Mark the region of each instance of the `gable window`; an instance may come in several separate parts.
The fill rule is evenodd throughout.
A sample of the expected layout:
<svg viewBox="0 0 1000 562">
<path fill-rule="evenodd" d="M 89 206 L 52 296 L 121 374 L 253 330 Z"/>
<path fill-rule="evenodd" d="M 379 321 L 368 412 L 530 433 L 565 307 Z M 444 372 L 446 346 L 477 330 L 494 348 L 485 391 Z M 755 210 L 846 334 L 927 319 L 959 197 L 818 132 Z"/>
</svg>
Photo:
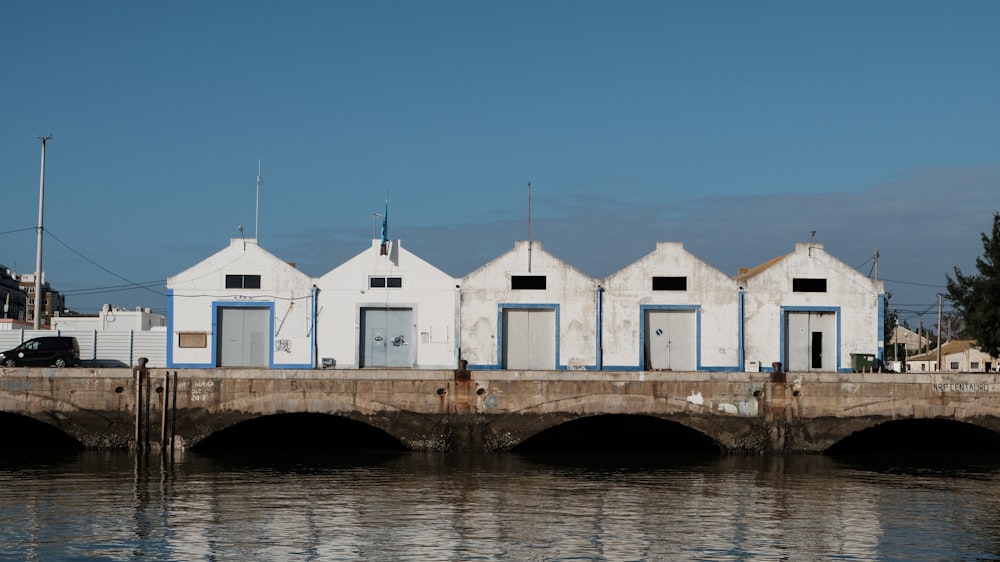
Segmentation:
<svg viewBox="0 0 1000 562">
<path fill-rule="evenodd" d="M 546 290 L 546 276 L 522 276 L 514 275 L 511 279 L 511 289 L 516 290 Z"/>
<path fill-rule="evenodd" d="M 797 278 L 793 280 L 792 292 L 827 292 L 827 279 L 807 278 Z"/>
<path fill-rule="evenodd" d="M 237 274 L 226 274 L 226 289 L 261 289 L 261 275 Z"/>
<path fill-rule="evenodd" d="M 402 277 L 369 277 L 369 284 L 370 288 L 402 288 Z"/>
<path fill-rule="evenodd" d="M 657 291 L 687 291 L 687 277 L 658 277 L 654 276 L 652 279 L 652 290 Z"/>
</svg>

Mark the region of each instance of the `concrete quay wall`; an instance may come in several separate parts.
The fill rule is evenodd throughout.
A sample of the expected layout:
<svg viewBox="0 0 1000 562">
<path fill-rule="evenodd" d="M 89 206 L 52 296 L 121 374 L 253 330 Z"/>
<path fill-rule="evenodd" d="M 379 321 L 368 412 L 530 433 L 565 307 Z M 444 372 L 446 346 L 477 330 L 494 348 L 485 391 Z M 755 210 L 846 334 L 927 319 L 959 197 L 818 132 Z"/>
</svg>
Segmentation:
<svg viewBox="0 0 1000 562">
<path fill-rule="evenodd" d="M 994 374 L 957 374 L 784 373 L 670 372 L 353 370 L 153 369 L 140 386 L 131 369 L 0 369 L 0 411 L 32 417 L 66 432 L 88 447 L 136 447 L 138 422 L 154 443 L 167 434 L 176 447 L 188 448 L 217 432 L 246 420 L 286 413 L 318 413 L 344 417 L 379 428 L 415 450 L 502 450 L 511 448 L 542 431 L 579 418 L 605 414 L 648 416 L 678 423 L 711 437 L 723 450 L 737 452 L 822 451 L 854 433 L 891 420 L 947 418 L 1000 432 L 1000 379 Z"/>
</svg>

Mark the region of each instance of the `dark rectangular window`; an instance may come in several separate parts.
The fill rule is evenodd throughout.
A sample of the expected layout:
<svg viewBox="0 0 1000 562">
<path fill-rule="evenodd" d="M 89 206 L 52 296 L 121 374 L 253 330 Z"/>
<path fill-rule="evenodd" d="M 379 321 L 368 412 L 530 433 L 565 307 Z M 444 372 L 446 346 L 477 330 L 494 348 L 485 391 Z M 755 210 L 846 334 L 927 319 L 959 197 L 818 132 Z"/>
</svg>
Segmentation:
<svg viewBox="0 0 1000 562">
<path fill-rule="evenodd" d="M 687 291 L 687 277 L 653 277 L 652 284 L 652 290 L 657 291 Z"/>
<path fill-rule="evenodd" d="M 371 288 L 402 288 L 402 277 L 370 277 L 370 282 L 369 284 Z"/>
<path fill-rule="evenodd" d="M 511 280 L 511 288 L 514 290 L 546 290 L 546 276 L 522 276 L 514 275 Z"/>
<path fill-rule="evenodd" d="M 226 289 L 261 289 L 261 275 L 256 275 L 234 274 L 232 275 L 226 274 Z"/>
<path fill-rule="evenodd" d="M 827 279 L 798 278 L 793 280 L 793 292 L 827 292 Z"/>
</svg>

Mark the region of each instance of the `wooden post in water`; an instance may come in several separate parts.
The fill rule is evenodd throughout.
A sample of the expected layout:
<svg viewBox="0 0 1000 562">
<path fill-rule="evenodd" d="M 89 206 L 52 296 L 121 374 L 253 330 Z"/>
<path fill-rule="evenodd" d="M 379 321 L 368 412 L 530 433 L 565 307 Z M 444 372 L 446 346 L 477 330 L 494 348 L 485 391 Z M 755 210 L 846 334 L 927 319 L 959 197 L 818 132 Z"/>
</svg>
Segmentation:
<svg viewBox="0 0 1000 562">
<path fill-rule="evenodd" d="M 146 427 L 148 422 L 148 388 L 145 393 L 143 388 L 144 382 L 148 387 L 148 370 L 146 366 L 148 358 L 138 358 L 138 366 L 134 368 L 134 376 L 136 385 L 135 398 L 135 427 L 134 446 L 137 452 L 145 449 L 148 444 L 148 428 Z"/>
<path fill-rule="evenodd" d="M 164 375 L 162 391 L 161 424 L 161 432 L 160 439 L 161 451 L 165 451 L 167 447 L 168 432 L 168 412 L 170 401 L 170 391 L 171 387 L 170 380 L 170 373 L 167 371 Z"/>
</svg>

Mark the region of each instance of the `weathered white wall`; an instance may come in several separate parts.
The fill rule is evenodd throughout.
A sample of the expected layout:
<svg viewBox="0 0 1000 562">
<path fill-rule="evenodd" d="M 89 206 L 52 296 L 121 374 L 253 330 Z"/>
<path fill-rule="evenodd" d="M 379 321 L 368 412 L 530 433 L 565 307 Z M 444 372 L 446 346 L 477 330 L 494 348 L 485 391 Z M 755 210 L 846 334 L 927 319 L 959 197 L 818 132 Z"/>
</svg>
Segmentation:
<svg viewBox="0 0 1000 562">
<path fill-rule="evenodd" d="M 658 242 L 654 251 L 606 278 L 603 283 L 603 364 L 605 369 L 639 369 L 641 362 L 643 317 L 640 308 L 644 306 L 671 306 L 696 307 L 700 318 L 700 330 L 697 335 L 700 358 L 698 369 L 735 369 L 739 367 L 738 308 L 738 294 L 736 281 L 687 252 L 681 243 L 669 242 Z M 687 291 L 652 291 L 652 277 L 687 277 Z"/>
<path fill-rule="evenodd" d="M 413 308 L 414 368 L 429 369 L 453 369 L 457 367 L 458 329 L 457 319 L 458 299 L 457 280 L 403 248 L 399 240 L 389 241 L 389 255 L 380 255 L 380 240 L 373 240 L 371 247 L 317 279 L 317 361 L 322 364 L 322 358 L 333 358 L 336 368 L 357 368 L 359 363 L 361 309 L 387 307 Z M 402 277 L 402 288 L 370 288 L 368 279 L 372 277 Z"/>
<path fill-rule="evenodd" d="M 273 332 L 270 353 L 270 368 L 312 368 L 312 279 L 292 266 L 259 247 L 255 239 L 232 239 L 229 246 L 183 272 L 168 279 L 168 360 L 171 367 L 213 367 L 216 347 L 215 308 L 223 306 L 247 306 L 258 305 L 272 307 Z M 226 289 L 226 274 L 259 274 L 261 278 L 261 289 Z M 178 344 L 179 332 L 203 332 L 208 334 L 207 346 L 203 348 L 181 348 Z"/>
<path fill-rule="evenodd" d="M 837 366 L 826 370 L 850 371 L 851 365 L 850 353 L 872 353 L 880 355 L 882 343 L 881 307 L 884 288 L 882 283 L 871 280 L 825 252 L 822 244 L 798 243 L 794 252 L 737 276 L 737 280 L 744 289 L 745 345 L 745 361 L 759 361 L 762 368 L 769 368 L 773 362 L 786 362 L 782 356 L 782 310 L 837 309 L 839 313 L 840 338 L 835 347 Z M 827 292 L 792 292 L 794 278 L 823 278 L 827 280 Z"/>
<path fill-rule="evenodd" d="M 597 358 L 596 317 L 597 281 L 543 250 L 541 242 L 517 241 L 513 249 L 467 275 L 462 281 L 461 296 L 462 358 L 468 361 L 470 368 L 491 369 L 501 368 L 501 361 L 498 353 L 499 305 L 526 305 L 549 304 L 557 305 L 559 310 L 558 337 L 558 368 L 579 369 L 595 368 Z M 546 275 L 546 290 L 511 290 L 511 278 L 516 275 Z"/>
</svg>

